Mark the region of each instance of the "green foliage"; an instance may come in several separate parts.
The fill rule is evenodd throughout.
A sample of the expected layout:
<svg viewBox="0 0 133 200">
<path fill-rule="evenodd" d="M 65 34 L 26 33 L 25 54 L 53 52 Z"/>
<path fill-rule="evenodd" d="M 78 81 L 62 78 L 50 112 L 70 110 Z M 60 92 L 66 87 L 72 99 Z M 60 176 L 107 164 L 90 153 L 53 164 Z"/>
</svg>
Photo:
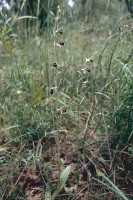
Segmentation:
<svg viewBox="0 0 133 200">
<path fill-rule="evenodd" d="M 35 97 L 33 103 L 35 105 L 41 102 L 42 98 L 46 85 L 45 84 L 41 86 L 37 91 L 35 95 Z"/>
<path fill-rule="evenodd" d="M 112 145 L 115 145 L 121 142 L 124 144 L 130 144 L 133 139 L 133 82 L 130 78 L 129 81 L 128 79 L 126 85 L 122 90 L 122 92 L 120 98 L 120 104 L 119 108 L 115 111 L 113 116 L 115 121 L 116 131 L 117 129 L 117 135 L 112 141 Z"/>
</svg>

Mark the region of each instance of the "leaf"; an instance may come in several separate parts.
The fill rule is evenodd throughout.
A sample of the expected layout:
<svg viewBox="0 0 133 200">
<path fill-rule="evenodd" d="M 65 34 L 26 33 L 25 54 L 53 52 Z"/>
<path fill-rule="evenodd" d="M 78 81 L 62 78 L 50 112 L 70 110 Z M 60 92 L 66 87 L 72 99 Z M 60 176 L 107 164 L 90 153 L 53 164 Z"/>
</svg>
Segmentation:
<svg viewBox="0 0 133 200">
<path fill-rule="evenodd" d="M 57 187 L 57 189 L 53 194 L 51 198 L 51 200 L 55 200 L 55 199 L 63 187 L 64 187 L 69 175 L 71 170 L 71 166 L 67 166 L 61 174 Z"/>
<path fill-rule="evenodd" d="M 26 18 L 33 19 L 39 19 L 37 17 L 33 16 L 22 16 L 20 17 L 19 17 L 15 20 L 17 21 L 23 19 L 28 19 Z"/>
<path fill-rule="evenodd" d="M 43 199 L 47 200 L 51 200 L 51 192 L 49 188 L 49 186 L 46 186 L 45 198 Z"/>
<path fill-rule="evenodd" d="M 41 102 L 44 91 L 44 90 L 46 86 L 46 84 L 43 84 L 37 91 L 34 98 L 33 105 L 36 105 Z"/>
<path fill-rule="evenodd" d="M 113 191 L 120 197 L 124 200 L 128 200 L 128 199 L 122 191 L 108 179 L 103 173 L 98 170 L 97 169 L 97 174 L 100 178 L 101 177 L 106 180 L 109 184 L 109 185 L 106 184 L 101 181 L 97 180 L 97 181 L 103 183 L 101 184 L 105 185 L 107 185 L 105 186 L 109 188 Z"/>
</svg>

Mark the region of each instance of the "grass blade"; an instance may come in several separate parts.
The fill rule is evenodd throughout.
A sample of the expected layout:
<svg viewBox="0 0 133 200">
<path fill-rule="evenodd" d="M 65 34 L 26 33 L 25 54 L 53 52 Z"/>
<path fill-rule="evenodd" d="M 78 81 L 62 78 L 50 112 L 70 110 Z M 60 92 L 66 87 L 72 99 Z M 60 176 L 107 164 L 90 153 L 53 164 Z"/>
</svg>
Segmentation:
<svg viewBox="0 0 133 200">
<path fill-rule="evenodd" d="M 101 177 L 107 181 L 112 187 L 109 186 L 104 184 L 106 186 L 111 189 L 124 200 L 128 200 L 128 199 L 122 191 L 108 179 L 102 172 L 98 171 L 97 170 L 97 174 L 100 178 Z"/>
</svg>

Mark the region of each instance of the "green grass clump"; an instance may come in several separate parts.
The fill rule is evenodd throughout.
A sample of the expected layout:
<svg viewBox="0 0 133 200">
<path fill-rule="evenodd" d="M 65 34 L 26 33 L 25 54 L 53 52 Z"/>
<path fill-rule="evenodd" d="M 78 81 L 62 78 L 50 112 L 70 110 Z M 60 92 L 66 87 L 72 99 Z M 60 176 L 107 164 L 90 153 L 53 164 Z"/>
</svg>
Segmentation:
<svg viewBox="0 0 133 200">
<path fill-rule="evenodd" d="M 120 142 L 124 144 L 128 144 L 132 143 L 133 135 L 133 104 L 133 93 L 132 88 L 133 90 L 133 84 L 131 79 L 129 78 L 127 81 L 126 86 L 122 89 L 123 91 L 120 97 L 120 105 L 114 114 L 116 128 L 117 132 L 116 136 L 113 140 L 112 143 L 114 144 L 118 144 Z"/>
</svg>

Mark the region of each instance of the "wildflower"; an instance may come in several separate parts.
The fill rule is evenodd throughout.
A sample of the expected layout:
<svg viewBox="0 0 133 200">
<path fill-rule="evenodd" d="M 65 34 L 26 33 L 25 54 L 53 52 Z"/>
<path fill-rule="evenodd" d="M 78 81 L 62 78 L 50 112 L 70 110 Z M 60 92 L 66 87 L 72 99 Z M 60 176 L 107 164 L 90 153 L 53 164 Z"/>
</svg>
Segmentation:
<svg viewBox="0 0 133 200">
<path fill-rule="evenodd" d="M 62 113 L 61 114 L 66 112 L 66 107 L 60 107 L 62 108 L 58 109 L 58 112 Z"/>
<path fill-rule="evenodd" d="M 86 63 L 89 62 L 93 63 L 93 59 L 91 58 L 86 58 Z"/>
<path fill-rule="evenodd" d="M 54 62 L 52 66 L 55 68 L 57 68 L 58 67 L 58 63 L 56 62 Z"/>
<path fill-rule="evenodd" d="M 84 83 L 83 81 L 83 86 L 85 87 L 89 86 L 90 82 L 89 84 L 89 81 L 85 81 Z"/>
<path fill-rule="evenodd" d="M 80 70 L 84 71 L 82 72 L 85 74 L 89 72 L 91 72 L 91 70 L 87 67 Z"/>
<path fill-rule="evenodd" d="M 56 44 L 57 48 L 58 47 L 64 46 L 64 42 L 62 42 L 58 41 Z"/>
<path fill-rule="evenodd" d="M 61 107 L 61 108 L 57 110 L 60 114 L 67 112 L 66 111 L 66 107 Z"/>
<path fill-rule="evenodd" d="M 59 28 L 57 28 L 56 31 L 56 33 L 58 33 L 62 35 L 63 33 L 61 29 Z"/>
<path fill-rule="evenodd" d="M 50 91 L 50 93 L 51 95 L 55 93 L 57 91 L 57 87 L 52 87 Z"/>
</svg>

